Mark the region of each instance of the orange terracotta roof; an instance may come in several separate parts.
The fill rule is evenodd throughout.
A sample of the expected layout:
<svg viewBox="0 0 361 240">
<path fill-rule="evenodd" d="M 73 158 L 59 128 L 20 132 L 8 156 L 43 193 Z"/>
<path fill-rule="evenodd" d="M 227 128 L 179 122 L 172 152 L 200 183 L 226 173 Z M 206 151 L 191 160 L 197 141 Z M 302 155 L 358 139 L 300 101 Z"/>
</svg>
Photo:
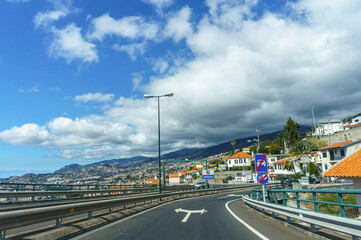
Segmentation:
<svg viewBox="0 0 361 240">
<path fill-rule="evenodd" d="M 252 156 L 246 153 L 242 152 L 239 152 L 235 154 L 228 159 L 239 158 L 253 158 Z"/>
<path fill-rule="evenodd" d="M 297 158 L 285 158 L 287 159 L 282 159 L 273 163 L 274 164 L 284 163 L 285 162 L 296 159 Z"/>
<path fill-rule="evenodd" d="M 361 126 L 361 123 L 357 123 L 359 124 L 355 124 L 347 126 L 349 128 L 351 128 Z"/>
<path fill-rule="evenodd" d="M 179 174 L 183 175 L 186 175 L 186 172 L 182 172 Z"/>
<path fill-rule="evenodd" d="M 187 171 L 186 173 L 190 173 L 199 172 L 196 170 L 189 170 L 191 171 Z"/>
<path fill-rule="evenodd" d="M 330 177 L 361 177 L 361 149 L 360 149 L 352 155 L 348 157 L 342 161 L 337 164 L 325 173 L 323 176 Z"/>
<path fill-rule="evenodd" d="M 180 177 L 179 174 L 169 174 L 169 177 L 172 178 L 179 178 Z"/>
<path fill-rule="evenodd" d="M 352 142 L 352 140 L 348 140 L 350 141 L 346 141 L 334 144 L 320 149 L 318 150 L 324 150 L 338 148 L 342 147 L 342 146 Z"/>
<path fill-rule="evenodd" d="M 209 167 L 213 167 L 217 165 L 215 164 L 210 164 Z"/>
</svg>

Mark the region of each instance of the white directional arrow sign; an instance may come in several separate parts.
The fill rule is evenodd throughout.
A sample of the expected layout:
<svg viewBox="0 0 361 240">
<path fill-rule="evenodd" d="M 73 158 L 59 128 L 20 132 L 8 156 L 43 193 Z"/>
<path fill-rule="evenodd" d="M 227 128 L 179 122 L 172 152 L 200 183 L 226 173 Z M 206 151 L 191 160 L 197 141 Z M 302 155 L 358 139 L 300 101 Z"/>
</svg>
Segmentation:
<svg viewBox="0 0 361 240">
<path fill-rule="evenodd" d="M 176 213 L 180 212 L 184 212 L 187 213 L 183 220 L 181 221 L 185 223 L 185 221 L 186 223 L 188 219 L 192 213 L 198 213 L 202 214 L 208 212 L 208 211 L 204 209 L 200 210 L 187 210 L 181 208 L 175 209 Z"/>
</svg>

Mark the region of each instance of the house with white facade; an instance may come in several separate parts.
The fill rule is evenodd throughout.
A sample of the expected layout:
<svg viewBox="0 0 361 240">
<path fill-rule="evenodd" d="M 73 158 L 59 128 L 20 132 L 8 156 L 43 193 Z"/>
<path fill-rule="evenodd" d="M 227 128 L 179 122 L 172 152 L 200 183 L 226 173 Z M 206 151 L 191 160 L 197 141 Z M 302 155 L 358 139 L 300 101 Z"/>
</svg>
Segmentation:
<svg viewBox="0 0 361 240">
<path fill-rule="evenodd" d="M 230 169 L 232 167 L 237 166 L 241 167 L 246 166 L 251 166 L 251 164 L 253 157 L 250 155 L 246 153 L 242 152 L 239 152 L 228 158 L 227 163 L 228 169 Z"/>
<path fill-rule="evenodd" d="M 169 185 L 175 185 L 184 183 L 184 181 L 181 177 L 182 175 L 181 173 L 177 173 L 175 174 L 169 174 Z"/>
<path fill-rule="evenodd" d="M 267 162 L 269 164 L 279 161 L 279 160 L 287 158 L 289 156 L 286 154 L 270 154 L 266 156 Z"/>
<path fill-rule="evenodd" d="M 343 124 L 341 120 L 339 119 L 323 119 L 319 121 L 318 126 L 316 129 L 315 135 L 322 136 L 333 134 L 337 132 L 340 132 L 344 130 Z"/>
<path fill-rule="evenodd" d="M 346 141 L 338 143 L 319 149 L 322 153 L 322 172 L 324 172 L 330 169 L 336 164 L 340 162 L 346 158 L 352 155 L 361 148 L 361 140 L 354 141 L 350 140 L 351 141 Z"/>
<path fill-rule="evenodd" d="M 310 157 L 306 156 L 302 156 L 298 157 L 286 158 L 270 164 L 270 167 L 274 169 L 274 174 L 281 175 L 290 175 L 298 173 L 302 173 L 307 170 L 308 166 L 308 164 L 313 161 Z M 289 163 L 289 161 L 292 165 L 293 166 L 288 169 L 283 167 L 286 162 Z"/>
<path fill-rule="evenodd" d="M 353 118 L 351 124 L 356 124 L 361 123 L 361 116 L 360 116 Z"/>
</svg>

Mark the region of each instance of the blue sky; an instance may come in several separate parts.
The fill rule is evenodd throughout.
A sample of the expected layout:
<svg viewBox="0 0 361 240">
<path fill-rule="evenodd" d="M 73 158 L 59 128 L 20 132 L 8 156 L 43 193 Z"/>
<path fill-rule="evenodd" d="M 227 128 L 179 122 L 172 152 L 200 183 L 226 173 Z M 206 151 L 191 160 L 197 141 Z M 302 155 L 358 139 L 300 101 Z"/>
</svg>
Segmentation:
<svg viewBox="0 0 361 240">
<path fill-rule="evenodd" d="M 361 17 L 361 3 L 356 0 L 342 1 L 330 0 L 271 1 L 251 0 L 240 1 L 230 0 L 181 1 L 165 0 L 108 0 L 104 1 L 92 0 L 0 0 L 0 161 L 4 177 L 11 171 L 53 171 L 67 164 L 76 163 L 84 164 L 105 159 L 120 158 L 139 155 L 150 156 L 157 155 L 156 99 L 143 99 L 144 93 L 161 94 L 174 91 L 174 97 L 162 99 L 162 150 L 168 152 L 187 147 L 203 147 L 236 138 L 254 135 L 256 127 L 264 133 L 281 129 L 289 115 L 302 124 L 312 125 L 311 107 L 315 105 L 316 117 L 324 118 L 330 115 L 341 118 L 360 112 L 360 84 L 361 26 L 355 24 Z"/>
</svg>

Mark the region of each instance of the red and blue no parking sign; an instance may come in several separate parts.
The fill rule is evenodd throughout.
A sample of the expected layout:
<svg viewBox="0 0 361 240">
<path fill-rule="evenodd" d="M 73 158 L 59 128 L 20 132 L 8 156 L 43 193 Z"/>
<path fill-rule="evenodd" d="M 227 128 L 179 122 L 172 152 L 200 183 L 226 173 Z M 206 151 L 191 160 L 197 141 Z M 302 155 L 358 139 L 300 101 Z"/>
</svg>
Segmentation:
<svg viewBox="0 0 361 240">
<path fill-rule="evenodd" d="M 267 173 L 260 173 L 257 175 L 257 179 L 258 183 L 262 184 L 266 184 L 268 182 L 269 178 Z"/>
</svg>

